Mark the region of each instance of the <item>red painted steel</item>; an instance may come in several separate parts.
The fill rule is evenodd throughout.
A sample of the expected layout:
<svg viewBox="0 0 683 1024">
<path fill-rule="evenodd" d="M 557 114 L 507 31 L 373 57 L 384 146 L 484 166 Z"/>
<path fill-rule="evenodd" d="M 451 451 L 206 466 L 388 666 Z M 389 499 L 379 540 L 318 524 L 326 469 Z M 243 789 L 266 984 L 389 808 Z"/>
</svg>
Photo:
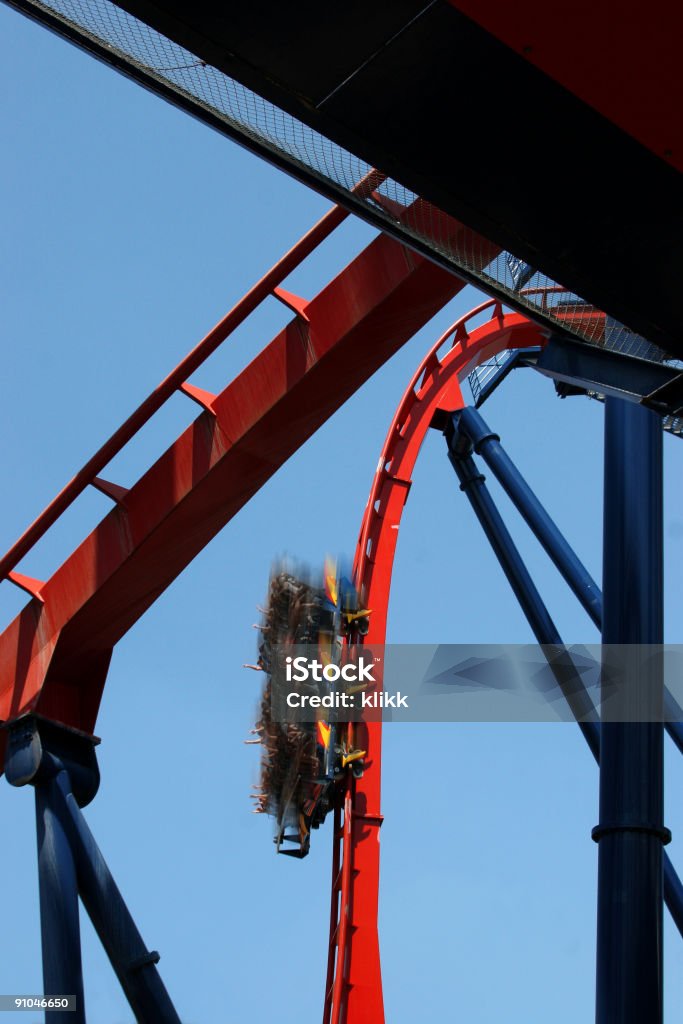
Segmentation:
<svg viewBox="0 0 683 1024">
<path fill-rule="evenodd" d="M 352 857 L 344 855 L 341 860 L 339 890 L 338 917 L 334 935 L 336 942 L 337 954 L 341 959 L 332 964 L 332 976 L 331 1024 L 340 1024 L 345 1004 L 344 1000 L 348 967 L 346 960 L 349 952 L 350 942 L 349 921 L 351 908 L 347 897 L 351 890 Z M 352 782 L 346 786 L 343 803 L 343 822 L 340 839 L 340 850 L 346 852 L 354 845 L 355 822 L 354 817 L 355 794 Z"/>
<path fill-rule="evenodd" d="M 332 1006 L 332 997 L 335 972 L 335 955 L 338 931 L 341 884 L 342 818 L 342 802 L 335 803 L 333 814 L 333 842 L 331 898 L 329 931 L 330 937 L 327 972 L 325 988 L 325 1002 L 323 1024 L 330 1024 L 330 1017 Z"/>
<path fill-rule="evenodd" d="M 349 216 L 349 212 L 340 206 L 334 206 L 265 274 L 174 369 L 82 468 L 0 560 L 0 580 L 9 577 L 10 572 L 59 517 L 89 485 L 96 485 L 97 475 L 121 450 L 177 390 L 183 391 L 201 404 L 200 390 L 187 383 L 188 379 L 270 294 L 282 300 L 282 295 L 290 295 L 277 287 L 295 269 Z M 361 196 L 374 193 L 386 176 L 372 169 L 353 187 L 352 192 Z"/>
<path fill-rule="evenodd" d="M 403 397 L 386 438 L 361 525 L 354 566 L 364 605 L 372 609 L 367 644 L 385 643 L 389 590 L 402 511 L 409 493 L 414 465 L 426 434 L 437 412 L 452 411 L 463 406 L 459 382 L 477 365 L 503 350 L 545 345 L 544 331 L 517 313 L 504 314 L 499 302 L 490 299 L 458 321 L 439 339 L 423 361 Z M 333 895 L 324 1024 L 382 1024 L 384 1016 L 377 921 L 378 906 L 381 763 L 381 723 L 361 724 L 353 745 L 367 750 L 366 770 L 361 780 L 348 779 L 344 795 L 345 820 L 351 826 L 341 834 L 335 829 L 333 856 Z M 469 331 L 468 326 L 491 308 L 491 319 Z M 334 897 L 342 863 L 340 898 Z M 450 341 L 450 348 L 443 356 L 440 351 Z"/>
<path fill-rule="evenodd" d="M 24 590 L 26 593 L 42 602 L 41 592 L 44 582 L 17 572 L 12 571 L 8 575 L 8 579 L 17 586 Z"/>
<path fill-rule="evenodd" d="M 91 458 L 30 526 L 0 561 L 0 579 L 4 578 L 46 532 L 49 528 L 144 425 L 222 343 L 274 289 L 308 255 L 349 215 L 341 207 L 334 207 L 246 294 L 144 401 Z"/>
<path fill-rule="evenodd" d="M 129 492 L 41 589 L 42 605 L 33 600 L 0 637 L 0 719 L 9 720 L 30 709 L 88 732 L 93 730 L 113 646 L 189 562 L 261 486 L 352 393 L 463 286 L 455 277 L 381 235 L 305 308 L 310 322 L 297 318 L 211 403 L 213 411 L 202 414 Z M 453 238 L 469 245 L 469 232 L 452 221 Z"/>
</svg>

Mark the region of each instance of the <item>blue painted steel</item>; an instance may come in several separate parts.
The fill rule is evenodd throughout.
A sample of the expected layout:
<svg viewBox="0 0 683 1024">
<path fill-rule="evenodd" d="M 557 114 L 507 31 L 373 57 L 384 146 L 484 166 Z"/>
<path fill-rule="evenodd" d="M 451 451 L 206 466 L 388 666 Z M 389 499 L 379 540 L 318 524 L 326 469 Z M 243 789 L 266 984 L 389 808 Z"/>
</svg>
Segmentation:
<svg viewBox="0 0 683 1024">
<path fill-rule="evenodd" d="M 85 1022 L 78 908 L 78 896 L 82 900 L 139 1024 L 181 1024 L 155 966 L 160 954 L 147 950 L 80 809 L 95 796 L 100 779 L 94 748 L 98 740 L 36 715 L 28 715 L 11 725 L 5 768 L 8 783 L 17 786 L 34 784 L 36 799 L 42 942 L 45 995 L 76 995 L 77 1011 L 47 1010 L 45 1024 L 81 1024 Z"/>
<path fill-rule="evenodd" d="M 529 573 L 485 485 L 485 478 L 479 471 L 471 456 L 456 454 L 449 449 L 449 457 L 460 482 L 460 487 L 468 498 L 512 588 L 537 639 L 542 635 L 551 638 L 545 642 L 554 643 L 559 642 L 559 633 L 533 582 Z"/>
<path fill-rule="evenodd" d="M 476 409 L 468 407 L 455 414 L 459 430 L 471 440 L 475 453 L 480 454 L 533 532 L 595 625 L 602 629 L 602 594 L 600 589 L 506 452 L 501 445 L 499 436 L 490 429 Z M 679 750 L 683 753 L 683 712 L 671 694 L 665 689 L 664 698 L 667 730 Z"/>
<path fill-rule="evenodd" d="M 513 587 L 515 594 L 530 588 L 530 600 L 520 603 L 537 640 L 544 647 L 544 653 L 550 653 L 549 648 L 564 645 L 541 598 L 485 485 L 485 479 L 478 471 L 468 451 L 469 440 L 458 433 L 458 414 L 452 417 L 451 427 L 447 435 L 449 442 L 449 458 L 461 482 L 461 488 L 467 495 L 509 581 L 515 580 Z M 562 659 L 563 671 L 558 674 L 556 665 L 554 669 L 556 679 L 576 717 L 587 717 L 587 711 L 592 705 L 579 674 L 567 669 L 567 662 Z M 683 886 L 666 852 L 663 853 L 664 899 L 681 936 L 683 936 Z M 579 720 L 579 727 L 596 762 L 600 762 L 601 728 L 595 721 Z"/>
<path fill-rule="evenodd" d="M 663 822 L 663 729 L 660 722 L 604 721 L 601 729 L 600 822 L 593 836 L 599 842 L 597 952 L 596 1024 L 657 1024 L 662 1021 L 662 846 L 667 837 Z M 603 644 L 661 644 L 663 640 L 662 443 L 661 418 L 645 408 L 619 399 L 607 398 L 605 412 L 605 470 L 603 580 Z M 644 676 L 637 646 L 632 648 L 620 677 L 620 696 L 627 712 L 649 697 L 650 710 L 662 702 L 662 673 L 652 669 Z"/>
<path fill-rule="evenodd" d="M 159 953 L 148 951 L 71 790 L 67 771 L 61 771 L 56 778 L 55 803 L 65 827 L 76 864 L 80 896 L 139 1024 L 180 1024 L 180 1020 L 155 966 L 159 959 Z"/>
<path fill-rule="evenodd" d="M 665 724 L 665 728 L 678 748 L 679 752 L 683 753 L 683 710 L 668 689 L 665 686 L 664 693 L 664 709 L 667 720 Z"/>
<path fill-rule="evenodd" d="M 663 851 L 663 889 L 664 901 L 679 932 L 683 937 L 683 886 L 667 853 Z"/>
<path fill-rule="evenodd" d="M 45 1024 L 85 1024 L 84 997 L 81 958 L 78 896 L 76 870 L 64 820 L 55 797 L 57 783 L 53 775 L 35 786 L 42 952 L 44 991 L 45 996 L 72 995 L 76 997 L 76 1011 L 49 1009 L 45 1011 Z"/>
<path fill-rule="evenodd" d="M 554 381 L 569 387 L 572 394 L 585 390 L 645 404 L 663 414 L 678 415 L 683 407 L 683 376 L 678 368 L 666 364 L 613 350 L 607 346 L 601 347 L 586 344 L 567 337 L 553 336 L 535 362 L 536 370 Z"/>
<path fill-rule="evenodd" d="M 515 291 L 520 291 L 528 282 L 536 272 L 534 267 L 509 253 L 506 253 L 506 259 L 513 282 Z"/>
<path fill-rule="evenodd" d="M 532 346 L 527 348 L 503 351 L 494 355 L 492 359 L 481 364 L 468 375 L 468 381 L 473 396 L 475 408 L 479 408 L 493 393 L 515 368 L 528 366 L 534 366 L 539 355 L 542 350 L 539 346 Z"/>
<path fill-rule="evenodd" d="M 544 645 L 549 665 L 582 731 L 586 734 L 586 726 L 596 719 L 596 712 L 575 668 L 566 654 L 561 637 L 485 484 L 485 478 L 478 470 L 470 454 L 461 445 L 462 435 L 457 435 L 457 419 L 453 416 L 455 431 L 449 440 L 449 458 L 460 481 L 460 486 L 468 498 L 539 644 Z"/>
<path fill-rule="evenodd" d="M 602 618 L 602 598 L 599 588 L 501 445 L 499 436 L 489 428 L 477 410 L 467 407 L 457 414 L 459 427 L 472 442 L 475 452 L 481 455 L 510 498 L 532 530 L 596 626 L 600 629 Z"/>
<path fill-rule="evenodd" d="M 9 725 L 9 734 L 4 767 L 7 780 L 11 785 L 18 787 L 36 782 L 44 776 L 43 767 L 50 774 L 56 771 L 56 761 L 68 771 L 72 789 L 80 806 L 84 807 L 94 798 L 98 790 L 100 778 L 95 749 L 100 739 L 32 713 L 21 717 Z"/>
<path fill-rule="evenodd" d="M 681 936 L 683 937 L 683 885 L 667 853 L 663 853 L 663 883 L 664 901 Z M 597 763 L 600 764 L 600 727 L 597 723 L 589 722 L 584 724 L 582 731 L 589 747 Z"/>
</svg>

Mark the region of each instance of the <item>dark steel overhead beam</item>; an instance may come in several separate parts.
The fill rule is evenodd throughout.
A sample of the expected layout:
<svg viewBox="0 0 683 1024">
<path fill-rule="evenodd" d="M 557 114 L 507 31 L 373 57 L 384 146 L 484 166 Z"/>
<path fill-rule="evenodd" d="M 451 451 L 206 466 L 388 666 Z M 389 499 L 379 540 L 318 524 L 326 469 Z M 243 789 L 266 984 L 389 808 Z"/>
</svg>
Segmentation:
<svg viewBox="0 0 683 1024">
<path fill-rule="evenodd" d="M 285 7 L 270 1 L 219 9 L 209 3 L 127 1 L 118 5 L 383 172 L 530 264 L 666 350 L 683 355 L 683 312 L 675 294 L 683 267 L 680 242 L 683 220 L 680 173 L 443 0 L 371 7 L 357 0 L 341 6 L 305 3 Z M 250 138 L 241 142 L 342 203 L 341 190 Z M 118 65 L 122 70 L 224 132 L 227 127 L 209 111 L 159 84 L 138 68 Z M 387 222 L 353 199 L 348 206 L 386 230 Z M 11 0 L 14 6 L 47 23 L 51 20 L 25 0 Z M 116 64 L 97 43 L 82 38 L 78 43 Z M 408 243 L 425 251 L 414 238 Z"/>
</svg>

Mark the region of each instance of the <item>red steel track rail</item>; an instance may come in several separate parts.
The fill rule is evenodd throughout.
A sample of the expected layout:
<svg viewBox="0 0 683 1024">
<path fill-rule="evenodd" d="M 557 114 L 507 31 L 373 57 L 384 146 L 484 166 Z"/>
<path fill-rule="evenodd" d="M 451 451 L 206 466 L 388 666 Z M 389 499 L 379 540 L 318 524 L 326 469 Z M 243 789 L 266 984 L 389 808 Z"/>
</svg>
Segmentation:
<svg viewBox="0 0 683 1024">
<path fill-rule="evenodd" d="M 423 441 L 437 413 L 452 412 L 464 405 L 459 384 L 475 367 L 503 350 L 545 345 L 547 339 L 542 329 L 517 313 L 504 313 L 499 301 L 488 300 L 459 320 L 438 340 L 422 362 L 401 401 L 386 438 L 361 525 L 353 571 L 361 593 L 363 606 L 373 609 L 366 644 L 384 645 L 392 571 L 402 512 L 410 490 L 414 466 Z M 366 771 L 359 781 L 348 776 L 342 808 L 336 810 L 333 843 L 332 904 L 324 1024 L 383 1024 L 384 1015 L 377 921 L 378 904 L 381 761 L 382 722 L 361 723 L 353 744 L 367 750 Z M 490 319 L 474 325 L 490 308 Z"/>
<path fill-rule="evenodd" d="M 323 422 L 465 285 L 459 279 L 388 238 L 380 235 L 308 304 L 278 286 L 348 215 L 334 207 L 267 273 L 162 382 L 88 462 L 0 561 L 0 579 L 8 578 L 29 592 L 33 598 L 0 636 L 0 723 L 34 711 L 86 732 L 93 731 L 114 645 L 206 544 Z M 501 350 L 545 344 L 543 330 L 517 313 L 504 313 L 500 301 L 490 300 L 454 324 L 427 354 L 403 398 L 386 439 L 361 528 L 354 568 L 365 605 L 373 609 L 368 643 L 382 644 L 385 637 L 388 600 L 398 529 L 419 448 L 437 412 L 452 411 L 462 405 L 459 382 L 472 368 Z M 377 925 L 379 866 L 381 723 L 360 723 L 355 743 L 367 750 L 366 773 L 358 781 L 349 776 L 334 818 L 329 952 L 324 1024 L 380 1024 L 384 1019 Z M 296 316 L 220 394 L 214 396 L 190 384 L 188 378 L 269 294 L 293 308 Z M 205 410 L 129 491 L 101 479 L 98 474 L 166 401 L 180 390 Z M 111 497 L 116 505 L 45 584 L 14 571 L 17 564 L 86 487 L 93 485 Z M 438 213 L 442 233 L 466 252 L 472 243 L 469 230 Z M 373 171 L 356 187 L 380 201 L 381 176 Z M 418 200 L 410 216 L 434 218 L 436 212 Z M 490 308 L 491 318 L 468 332 L 468 326 Z M 498 252 L 493 248 L 481 258 L 492 259 Z"/>
<path fill-rule="evenodd" d="M 0 636 L 0 720 L 9 721 L 31 710 L 86 732 L 93 731 L 114 645 L 193 558 L 272 475 L 346 399 L 464 286 L 457 278 L 385 236 L 379 236 L 308 304 L 278 289 L 275 294 L 296 310 L 297 316 L 218 396 L 210 395 L 187 383 L 186 376 L 219 342 L 345 215 L 333 209 L 193 351 L 75 478 L 2 563 L 8 568 L 29 543 L 35 540 L 75 494 L 91 483 L 107 491 L 117 504 L 45 584 L 19 578 L 35 596 Z M 129 491 L 117 488 L 93 476 L 158 404 L 178 387 L 203 406 L 204 411 Z M 472 234 L 456 221 L 443 221 L 454 244 L 469 248 Z"/>
<path fill-rule="evenodd" d="M 278 287 L 350 214 L 341 206 L 334 206 L 270 269 L 188 354 L 88 461 L 0 560 L 0 580 L 9 578 L 34 596 L 39 596 L 40 587 L 22 575 L 11 573 L 17 564 L 86 488 L 91 484 L 111 495 L 111 489 L 96 477 L 175 392 L 182 391 L 197 399 L 197 390 L 188 385 L 187 380 L 268 296 L 274 295 L 288 301 L 288 293 L 278 294 Z M 370 194 L 381 184 L 385 176 L 373 170 L 351 190 L 360 197 Z"/>
</svg>

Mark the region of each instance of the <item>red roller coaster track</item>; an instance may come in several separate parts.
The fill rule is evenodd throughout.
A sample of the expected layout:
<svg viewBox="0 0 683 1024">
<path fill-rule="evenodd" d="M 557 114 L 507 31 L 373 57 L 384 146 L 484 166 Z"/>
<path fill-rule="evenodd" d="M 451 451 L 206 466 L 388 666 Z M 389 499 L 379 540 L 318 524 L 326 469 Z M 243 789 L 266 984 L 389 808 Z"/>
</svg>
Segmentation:
<svg viewBox="0 0 683 1024">
<path fill-rule="evenodd" d="M 384 644 L 392 570 L 402 512 L 410 490 L 413 470 L 423 441 L 438 412 L 453 411 L 464 406 L 459 383 L 475 366 L 503 350 L 545 345 L 542 331 L 518 313 L 504 313 L 499 302 L 490 299 L 453 324 L 428 352 L 400 402 L 386 438 L 363 517 L 353 568 L 366 605 L 373 609 L 367 643 Z M 366 749 L 368 769 L 359 781 L 349 777 L 341 811 L 336 812 L 334 832 L 331 923 L 324 1024 L 379 1024 L 384 1018 L 377 923 L 379 874 L 379 830 L 383 821 L 380 808 L 382 723 L 362 724 L 356 742 Z M 490 319 L 469 331 L 468 326 L 490 310 Z"/>
<path fill-rule="evenodd" d="M 377 369 L 464 286 L 457 278 L 383 235 L 377 238 L 309 303 L 279 288 L 287 276 L 347 215 L 334 207 L 207 335 L 90 460 L 2 559 L 0 578 L 8 578 L 29 592 L 32 600 L 0 636 L 0 720 L 7 722 L 33 711 L 86 732 L 93 732 L 113 646 L 203 547 L 310 436 Z M 355 575 L 373 614 L 368 642 L 384 643 L 392 569 L 400 521 L 420 446 L 437 415 L 463 406 L 459 383 L 476 365 L 502 350 L 544 345 L 543 329 L 491 299 L 455 323 L 429 351 L 402 399 L 387 436 L 364 515 L 355 560 Z M 379 867 L 381 724 L 361 724 L 356 742 L 368 751 L 367 770 L 360 780 L 349 779 L 334 818 L 330 936 L 324 1024 L 379 1024 L 384 1019 L 377 924 Z M 192 386 L 187 378 L 263 300 L 272 294 L 295 311 L 296 317 L 218 396 Z M 202 413 L 128 492 L 98 474 L 174 392 L 181 391 L 204 408 Z M 28 578 L 14 568 L 87 485 L 103 490 L 116 506 L 46 583 Z M 453 244 L 469 245 L 469 231 L 440 214 Z M 381 178 L 371 174 L 358 189 L 376 189 Z M 417 215 L 435 216 L 422 202 Z"/>
<path fill-rule="evenodd" d="M 360 385 L 464 286 L 458 279 L 384 236 L 379 236 L 308 304 L 276 287 L 346 215 L 335 207 L 238 304 L 175 369 L 74 478 L 2 560 L 2 573 L 31 593 L 33 599 L 0 636 L 0 720 L 9 721 L 31 710 L 87 732 L 93 731 L 113 646 L 183 569 L 256 491 Z M 191 385 L 187 378 L 267 295 L 274 295 L 296 310 L 297 316 L 219 395 L 212 396 Z M 97 475 L 170 395 L 179 390 L 198 402 L 205 410 L 128 492 Z M 14 566 L 88 484 L 105 491 L 117 505 L 45 583 L 15 573 Z M 455 221 L 447 222 L 453 240 L 468 246 L 470 233 Z"/>
</svg>

